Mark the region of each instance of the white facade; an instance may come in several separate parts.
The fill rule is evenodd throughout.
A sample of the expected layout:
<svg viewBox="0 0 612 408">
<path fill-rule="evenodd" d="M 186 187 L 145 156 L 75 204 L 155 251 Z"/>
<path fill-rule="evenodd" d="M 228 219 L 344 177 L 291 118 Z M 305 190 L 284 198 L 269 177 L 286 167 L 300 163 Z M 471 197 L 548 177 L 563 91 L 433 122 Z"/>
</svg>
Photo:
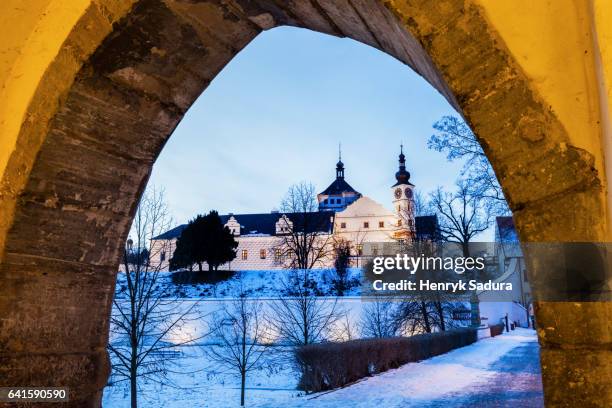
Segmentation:
<svg viewBox="0 0 612 408">
<path fill-rule="evenodd" d="M 398 224 L 399 216 L 368 197 L 362 196 L 342 211 L 335 214 L 331 233 L 321 233 L 318 239 L 322 242 L 327 242 L 331 252 L 334 242 L 340 239 L 350 242 L 355 255 L 359 255 L 363 244 L 369 242 L 393 242 L 398 231 Z M 257 233 L 240 235 L 239 216 L 231 216 L 226 225 L 234 234 L 235 239 L 238 243 L 235 260 L 223 265 L 218 269 L 245 270 L 259 270 L 282 269 L 287 267 L 287 258 L 283 252 L 283 234 L 288 233 L 293 226 L 290 220 L 283 214 L 278 214 L 278 220 L 275 225 L 275 235 Z M 152 251 L 152 263 L 161 264 L 161 268 L 166 271 L 169 267 L 169 262 L 176 247 L 177 238 L 153 240 L 152 245 L 156 250 Z M 316 266 L 324 268 L 333 266 L 333 257 L 328 256 Z M 208 265 L 204 265 L 203 269 L 208 269 Z"/>
<path fill-rule="evenodd" d="M 400 217 L 387 209 L 380 204 L 368 197 L 363 196 L 352 204 L 345 210 L 336 214 L 334 225 L 334 230 L 335 236 L 339 239 L 350 242 L 356 255 L 360 255 L 364 243 L 369 243 L 388 242 L 395 241 L 398 233 L 402 228 L 399 224 Z"/>
<path fill-rule="evenodd" d="M 159 267 L 160 270 L 169 270 L 169 262 L 176 248 L 177 238 L 172 238 L 168 239 L 153 239 L 151 242 L 151 249 L 150 254 L 152 264 Z"/>
</svg>

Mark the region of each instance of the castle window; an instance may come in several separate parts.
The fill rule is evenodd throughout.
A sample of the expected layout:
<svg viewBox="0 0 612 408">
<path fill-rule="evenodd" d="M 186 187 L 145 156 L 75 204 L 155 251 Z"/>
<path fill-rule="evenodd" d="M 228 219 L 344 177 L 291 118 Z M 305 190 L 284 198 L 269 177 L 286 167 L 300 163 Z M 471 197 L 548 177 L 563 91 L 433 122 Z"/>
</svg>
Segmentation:
<svg viewBox="0 0 612 408">
<path fill-rule="evenodd" d="M 164 251 L 162 251 L 160 255 L 160 259 L 162 262 L 165 261 L 166 257 L 166 252 Z"/>
<path fill-rule="evenodd" d="M 372 254 L 373 256 L 377 256 L 378 254 L 378 247 L 377 245 L 373 245 L 371 246 Z"/>
<path fill-rule="evenodd" d="M 384 228 L 384 221 L 379 221 L 379 228 Z"/>
<path fill-rule="evenodd" d="M 344 229 L 346 228 L 346 223 L 344 222 L 343 221 L 340 225 L 341 228 Z"/>
<path fill-rule="evenodd" d="M 328 204 L 328 199 L 324 199 L 323 204 Z"/>
<path fill-rule="evenodd" d="M 358 256 L 362 256 L 363 254 L 363 245 L 361 244 L 357 244 L 356 247 L 357 254 Z"/>
<path fill-rule="evenodd" d="M 260 259 L 266 259 L 266 249 L 261 249 L 260 252 Z"/>
<path fill-rule="evenodd" d="M 248 258 L 248 251 L 246 250 L 242 250 L 242 260 L 247 260 Z"/>
<path fill-rule="evenodd" d="M 276 262 L 281 261 L 282 257 L 282 250 L 280 248 L 276 248 L 274 252 L 275 254 L 275 260 L 278 261 Z"/>
<path fill-rule="evenodd" d="M 364 228 L 369 228 L 369 222 L 364 222 L 363 225 Z"/>
</svg>

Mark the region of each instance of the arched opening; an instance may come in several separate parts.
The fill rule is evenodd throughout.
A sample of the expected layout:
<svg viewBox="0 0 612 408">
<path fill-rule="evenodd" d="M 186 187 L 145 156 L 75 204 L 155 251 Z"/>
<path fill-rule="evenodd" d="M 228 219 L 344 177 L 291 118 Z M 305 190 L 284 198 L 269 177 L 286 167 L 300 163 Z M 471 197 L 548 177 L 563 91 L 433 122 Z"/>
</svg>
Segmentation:
<svg viewBox="0 0 612 408">
<path fill-rule="evenodd" d="M 313 185 L 318 194 L 334 180 L 341 141 L 343 169 L 341 177 L 361 194 L 361 202 L 370 201 L 367 213 L 376 215 L 363 220 L 363 209 L 349 217 L 339 210 L 336 233 L 345 236 L 350 245 L 352 267 L 364 264 L 356 252 L 365 242 L 390 241 L 396 220 L 389 222 L 389 214 L 395 211 L 391 186 L 396 183 L 401 142 L 415 193 L 425 200 L 437 185 L 452 192 L 462 164 L 446 162 L 445 155 L 427 147 L 427 141 L 434 131 L 432 125 L 446 115 L 458 115 L 440 94 L 415 73 L 387 54 L 349 39 L 340 39 L 300 28 L 278 27 L 260 34 L 221 71 L 206 91 L 195 101 L 156 160 L 147 189 L 162 188 L 175 224 L 157 232 L 169 236 L 165 248 L 146 247 L 155 264 L 161 261 L 159 285 L 178 295 L 175 303 L 197 302 L 198 327 L 214 320 L 209 311 L 222 308 L 243 289 L 272 316 L 276 298 L 284 289 L 288 268 L 276 262 L 274 241 L 274 233 L 266 220 L 274 216 L 274 210 L 282 212 L 281 200 L 291 186 L 303 181 Z M 171 349 L 183 356 L 171 365 L 170 377 L 140 378 L 139 403 L 154 406 L 166 406 L 181 398 L 188 404 L 203 397 L 212 407 L 238 403 L 240 390 L 239 378 L 224 365 L 212 364 L 204 349 L 216 340 L 212 335 Z M 238 243 L 236 258 L 220 267 L 237 274 L 213 285 L 200 284 L 172 285 L 167 268 L 176 244 L 175 227 L 183 227 L 198 214 L 206 215 L 211 210 L 218 211 L 223 222 L 234 216 L 232 227 Z M 267 405 L 296 405 L 308 397 L 295 397 L 299 374 L 278 345 L 268 348 L 264 359 L 267 369 L 258 367 L 247 374 L 246 402 L 265 401 Z M 334 307 L 344 315 L 338 331 L 325 333 L 323 338 L 336 341 L 376 335 L 371 321 L 365 330 L 358 328 L 373 302 L 362 302 L 358 286 L 349 281 Z M 103 406 L 121 406 L 129 401 L 129 381 L 115 370 L 104 392 Z M 321 297 L 338 295 L 329 281 L 336 277 L 328 262 L 318 262 L 309 273 Z M 400 393 L 416 400 L 415 383 L 425 379 L 413 376 Z M 396 332 L 408 336 L 425 329 L 409 323 Z M 380 302 L 389 316 L 397 310 L 399 302 Z M 456 327 L 468 321 L 453 321 L 450 309 L 446 328 Z M 193 264 L 193 276 L 212 275 L 205 264 L 203 273 Z M 480 317 L 494 325 L 501 318 L 487 313 Z M 361 401 L 376 397 L 375 386 L 370 392 L 359 394 Z M 433 213 L 421 210 L 416 214 L 421 234 L 421 219 Z M 179 384 L 193 391 L 178 392 L 166 384 Z M 121 344 L 116 331 L 111 326 L 111 344 Z M 133 242 L 142 241 L 133 229 L 129 235 Z M 122 271 L 118 276 L 118 287 L 126 285 Z M 324 397 L 312 399 L 311 404 L 325 404 Z M 539 371 L 533 389 L 540 390 Z M 189 271 L 189 267 L 183 267 L 174 277 Z M 525 317 L 524 311 L 509 317 Z M 110 360 L 118 364 L 113 350 Z M 480 240 L 493 240 L 492 233 Z M 430 399 L 437 394 L 428 388 Z M 441 393 L 449 390 L 440 386 Z"/>
<path fill-rule="evenodd" d="M 240 2 L 223 4 L 144 1 L 137 3 L 83 64 L 75 78 L 63 79 L 69 83 L 47 127 L 25 122 L 21 130 L 18 147 L 10 159 L 4 182 L 10 182 L 12 193 L 3 198 L 2 208 L 7 217 L 2 232 L 2 311 L 3 377 L 9 383 L 48 384 L 50 380 L 69 386 L 82 400 L 73 403 L 97 404 L 108 372 L 106 350 L 108 316 L 121 244 L 117 237 L 126 237 L 135 206 L 147 180 L 154 160 L 190 105 L 234 55 L 263 30 L 282 25 L 299 26 L 334 35 L 347 36 L 380 49 L 412 67 L 432 84 L 466 118 L 479 138 L 496 171 L 513 210 L 522 241 L 601 241 L 604 235 L 602 185 L 590 153 L 572 146 L 562 125 L 540 99 L 479 8 L 468 4 L 382 4 L 374 0 L 342 3 L 306 2 L 284 5 L 273 2 Z M 604 351 L 584 349 L 584 341 L 570 333 L 599 327 L 595 315 L 605 319 L 608 309 L 596 305 L 550 304 L 541 306 L 538 317 L 544 328 L 541 333 L 546 398 L 549 402 L 590 400 L 590 393 L 605 388 L 605 365 L 592 363 L 593 377 L 582 377 L 583 387 L 569 395 L 565 389 L 570 371 L 582 368 L 581 357 L 604 356 Z M 77 47 L 80 32 L 77 28 L 65 47 Z M 33 112 L 44 109 L 39 99 L 32 102 Z M 592 310 L 587 321 L 579 307 Z M 578 346 L 570 352 L 559 345 Z M 567 320 L 559 321 L 555 316 L 560 312 Z"/>
</svg>

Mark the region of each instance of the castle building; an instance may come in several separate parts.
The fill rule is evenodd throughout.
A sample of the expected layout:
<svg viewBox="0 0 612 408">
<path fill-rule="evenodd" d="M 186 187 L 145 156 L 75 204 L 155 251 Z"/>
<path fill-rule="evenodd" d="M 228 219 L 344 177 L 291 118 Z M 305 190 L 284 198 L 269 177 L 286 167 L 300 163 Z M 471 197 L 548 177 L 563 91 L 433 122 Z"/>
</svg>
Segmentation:
<svg viewBox="0 0 612 408">
<path fill-rule="evenodd" d="M 406 169 L 405 156 L 401 148 L 399 158 L 399 168 L 395 176 L 396 182 L 391 186 L 390 209 L 355 190 L 345 179 L 345 168 L 340 156 L 336 166 L 336 178 L 326 189 L 317 195 L 318 211 L 310 213 L 285 213 L 277 212 L 254 214 L 229 214 L 220 216 L 222 221 L 234 235 L 238 245 L 236 258 L 220 269 L 245 270 L 257 270 L 280 269 L 292 267 L 282 246 L 288 235 L 305 232 L 316 235 L 316 239 L 324 245 L 332 245 L 340 239 L 350 243 L 353 256 L 357 265 L 362 254 L 364 243 L 374 247 L 385 242 L 395 242 L 399 240 L 428 239 L 435 237 L 438 219 L 434 216 L 416 216 L 414 202 L 414 185 L 410 181 L 410 174 Z M 152 254 L 156 254 L 152 262 L 161 265 L 161 269 L 167 269 L 179 236 L 186 225 L 181 225 L 154 238 L 152 242 Z M 333 267 L 333 256 L 323 256 L 317 262 L 315 267 L 327 268 Z M 306 216 L 309 222 L 303 222 Z"/>
</svg>

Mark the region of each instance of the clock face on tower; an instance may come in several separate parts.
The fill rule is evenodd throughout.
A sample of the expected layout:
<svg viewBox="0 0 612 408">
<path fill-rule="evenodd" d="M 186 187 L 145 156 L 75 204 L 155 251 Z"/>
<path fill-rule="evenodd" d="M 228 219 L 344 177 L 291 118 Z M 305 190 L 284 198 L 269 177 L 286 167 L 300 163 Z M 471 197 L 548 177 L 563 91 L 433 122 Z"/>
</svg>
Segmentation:
<svg viewBox="0 0 612 408">
<path fill-rule="evenodd" d="M 408 198 L 412 198 L 413 194 L 412 190 L 410 188 L 406 188 L 405 191 L 405 196 Z"/>
<path fill-rule="evenodd" d="M 402 192 L 401 188 L 397 188 L 394 193 L 396 199 L 402 198 L 401 197 Z"/>
</svg>

